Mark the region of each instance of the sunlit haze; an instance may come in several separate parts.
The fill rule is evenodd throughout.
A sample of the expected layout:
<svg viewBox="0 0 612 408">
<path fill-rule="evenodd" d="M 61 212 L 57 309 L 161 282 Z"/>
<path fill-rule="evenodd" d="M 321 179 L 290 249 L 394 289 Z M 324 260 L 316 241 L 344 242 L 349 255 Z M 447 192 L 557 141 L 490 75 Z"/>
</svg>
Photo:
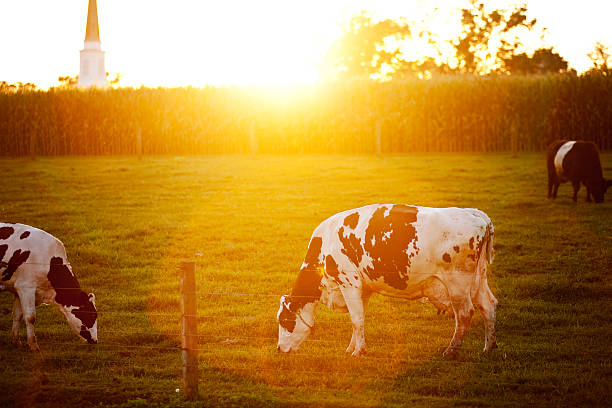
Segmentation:
<svg viewBox="0 0 612 408">
<path fill-rule="evenodd" d="M 121 73 L 121 85 L 128 86 L 194 86 L 236 84 L 273 84 L 310 83 L 318 79 L 318 67 L 325 52 L 342 31 L 341 24 L 362 10 L 369 10 L 374 18 L 404 18 L 408 21 L 418 21 L 429 16 L 425 27 L 443 40 L 457 33 L 460 28 L 456 9 L 468 1 L 435 0 L 431 1 L 313 0 L 306 2 L 273 0 L 249 1 L 231 0 L 220 2 L 192 0 L 163 1 L 157 0 L 97 0 L 102 48 L 106 53 L 106 70 L 112 74 Z M 79 53 L 83 46 L 88 0 L 21 0 L 0 2 L 0 13 L 3 17 L 0 27 L 0 81 L 17 82 L 32 82 L 43 88 L 58 84 L 57 76 L 78 75 Z M 579 72 L 589 68 L 590 62 L 587 55 L 597 40 L 612 46 L 612 29 L 608 21 L 612 11 L 611 2 L 604 0 L 565 1 L 527 0 L 528 16 L 538 19 L 539 27 L 547 27 L 546 46 L 552 46 Z M 426 48 L 414 42 L 405 49 L 418 55 Z M 486 5 L 509 8 L 515 2 L 487 1 Z"/>
</svg>

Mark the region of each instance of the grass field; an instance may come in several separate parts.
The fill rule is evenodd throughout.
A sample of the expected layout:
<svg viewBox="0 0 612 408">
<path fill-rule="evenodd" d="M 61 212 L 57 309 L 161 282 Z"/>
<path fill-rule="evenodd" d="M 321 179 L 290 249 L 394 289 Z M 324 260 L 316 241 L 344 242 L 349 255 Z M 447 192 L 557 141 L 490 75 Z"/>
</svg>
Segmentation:
<svg viewBox="0 0 612 408">
<path fill-rule="evenodd" d="M 425 154 L 377 158 L 373 156 L 237 156 L 125 158 L 121 157 L 0 159 L 3 181 L 0 220 L 39 226 L 62 240 L 83 289 L 95 292 L 99 311 L 99 345 L 82 345 L 54 306 L 39 306 L 36 326 L 41 355 L 13 348 L 10 342 L 11 314 L 0 314 L 0 406 L 126 406 L 325 406 L 329 407 L 460 406 L 609 406 L 612 383 L 612 192 L 604 204 L 586 204 L 584 187 L 576 204 L 571 201 L 571 186 L 562 184 L 557 201 L 547 200 L 544 154 L 527 154 L 514 158 L 504 154 Z M 452 337 L 454 321 L 446 315 L 437 315 L 432 305 L 373 296 L 366 317 L 367 356 L 356 360 L 344 354 L 351 332 L 348 316 L 319 307 L 315 332 L 296 354 L 277 355 L 275 315 L 280 295 L 290 291 L 312 232 L 319 222 L 336 212 L 370 203 L 404 203 L 438 207 L 453 206 L 482 208 L 494 222 L 496 257 L 489 271 L 491 288 L 498 298 L 498 349 L 484 356 L 483 320 L 477 315 L 456 361 L 442 360 L 441 353 Z M 186 258 L 197 261 L 199 299 L 200 401 L 188 403 L 181 398 L 180 326 L 178 264 Z M 605 175 L 612 178 L 612 153 L 602 154 Z M 0 292 L 0 308 L 11 309 L 12 295 Z"/>
</svg>

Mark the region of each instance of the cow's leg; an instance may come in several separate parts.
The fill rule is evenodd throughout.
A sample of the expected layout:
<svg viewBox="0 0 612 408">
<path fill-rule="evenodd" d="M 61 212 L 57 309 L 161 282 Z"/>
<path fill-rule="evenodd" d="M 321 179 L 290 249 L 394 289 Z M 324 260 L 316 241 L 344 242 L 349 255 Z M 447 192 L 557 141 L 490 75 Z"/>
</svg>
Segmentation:
<svg viewBox="0 0 612 408">
<path fill-rule="evenodd" d="M 16 347 L 21 347 L 22 345 L 19 335 L 20 325 L 23 315 L 20 300 L 18 295 L 15 295 L 14 298 L 12 311 L 13 315 L 12 332 L 12 342 Z"/>
<path fill-rule="evenodd" d="M 355 350 L 356 340 L 358 333 L 357 329 L 356 331 L 353 324 L 353 327 L 351 339 L 349 345 L 346 350 L 346 353 L 350 353 L 352 354 Z M 363 293 L 362 296 L 364 314 L 365 316 L 365 309 L 366 307 L 371 294 L 369 293 Z M 365 352 L 365 348 L 363 352 L 364 354 Z"/>
<path fill-rule="evenodd" d="M 27 334 L 27 343 L 31 351 L 40 351 L 36 341 L 34 326 L 36 318 L 35 301 L 35 292 L 32 288 L 27 288 L 22 290 L 17 289 L 25 322 Z"/>
<path fill-rule="evenodd" d="M 586 187 L 587 194 L 586 197 L 586 202 L 590 202 L 592 201 L 591 198 L 591 191 L 589 187 L 587 185 Z"/>
<path fill-rule="evenodd" d="M 557 194 L 560 183 L 559 182 L 555 182 L 553 186 L 553 190 L 552 197 L 553 199 L 557 197 Z"/>
<path fill-rule="evenodd" d="M 356 333 L 355 329 L 353 329 L 351 339 L 349 345 L 346 349 L 346 353 L 353 353 L 353 352 L 355 349 L 355 341 Z"/>
<path fill-rule="evenodd" d="M 574 202 L 577 202 L 577 195 L 580 188 L 580 182 L 578 181 L 572 181 L 573 190 L 573 194 L 572 198 Z"/>
<path fill-rule="evenodd" d="M 474 308 L 470 296 L 466 293 L 450 292 L 451 299 L 451 303 L 455 316 L 455 329 L 453 337 L 449 345 L 442 355 L 450 359 L 454 358 L 462 343 L 463 338 L 468 330 L 472 316 L 474 312 Z"/>
<path fill-rule="evenodd" d="M 365 296 L 363 296 L 362 289 L 360 288 L 341 286 L 341 290 L 345 300 L 350 316 L 353 328 L 353 332 L 351 342 L 347 348 L 347 352 L 351 352 L 351 355 L 356 357 L 366 353 L 364 329 L 365 306 L 364 301 Z"/>
<path fill-rule="evenodd" d="M 496 342 L 496 336 L 495 327 L 497 300 L 491 291 L 486 281 L 483 281 L 479 290 L 474 299 L 473 298 L 474 305 L 480 312 L 482 314 L 485 321 L 485 341 L 484 352 L 489 351 L 497 347 Z"/>
<path fill-rule="evenodd" d="M 554 176 L 549 170 L 548 179 L 548 193 L 547 197 L 550 198 L 554 198 L 553 193 L 552 195 L 553 189 L 554 184 L 555 186 L 555 181 Z"/>
</svg>

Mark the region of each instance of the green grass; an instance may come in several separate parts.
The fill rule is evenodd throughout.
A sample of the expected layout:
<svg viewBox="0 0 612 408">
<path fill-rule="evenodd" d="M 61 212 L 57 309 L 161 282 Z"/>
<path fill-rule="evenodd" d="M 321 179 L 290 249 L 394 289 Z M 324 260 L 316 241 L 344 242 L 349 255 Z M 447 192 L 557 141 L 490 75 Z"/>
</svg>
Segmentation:
<svg viewBox="0 0 612 408">
<path fill-rule="evenodd" d="M 612 281 L 612 193 L 603 205 L 586 204 L 584 187 L 576 205 L 571 200 L 571 186 L 562 184 L 557 201 L 547 200 L 544 155 L 534 153 L 513 158 L 504 154 L 424 154 L 378 158 L 370 156 L 239 156 L 123 158 L 119 157 L 0 159 L 0 174 L 4 174 L 1 220 L 35 225 L 62 239 L 83 289 L 95 292 L 100 313 L 98 346 L 82 345 L 54 306 L 39 306 L 36 326 L 41 355 L 14 349 L 10 343 L 11 315 L 0 314 L 0 406 L 221 406 L 438 407 L 457 406 L 606 406 L 612 386 Z M 495 260 L 490 269 L 490 284 L 498 299 L 498 350 L 483 355 L 484 331 L 482 319 L 477 315 L 456 361 L 442 360 L 441 353 L 452 337 L 454 321 L 446 315 L 437 316 L 432 305 L 373 296 L 366 318 L 367 356 L 356 360 L 344 354 L 351 332 L 348 315 L 336 314 L 321 306 L 317 312 L 316 331 L 295 355 L 276 354 L 276 312 L 280 295 L 290 291 L 313 229 L 332 213 L 370 203 L 404 203 L 438 207 L 453 206 L 480 208 L 489 214 L 495 226 Z M 184 258 L 197 261 L 200 349 L 200 401 L 185 402 L 175 390 L 181 387 L 179 279 L 178 265 Z M 605 174 L 612 178 L 612 154 L 602 154 Z M 0 293 L 0 308 L 11 308 L 12 295 Z"/>
</svg>

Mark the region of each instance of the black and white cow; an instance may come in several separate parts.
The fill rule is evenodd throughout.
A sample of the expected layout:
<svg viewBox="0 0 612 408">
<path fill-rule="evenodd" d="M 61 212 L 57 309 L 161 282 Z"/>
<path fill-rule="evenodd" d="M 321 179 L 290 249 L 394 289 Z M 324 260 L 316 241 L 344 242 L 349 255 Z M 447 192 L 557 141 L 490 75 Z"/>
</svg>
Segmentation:
<svg viewBox="0 0 612 408">
<path fill-rule="evenodd" d="M 485 352 L 496 347 L 495 320 L 497 301 L 487 283 L 487 265 L 492 261 L 494 228 L 488 216 L 480 210 L 456 208 L 431 208 L 405 205 L 377 204 L 341 212 L 323 221 L 313 232 L 306 255 L 291 294 L 282 296 L 277 316 L 279 324 L 278 351 L 285 352 L 296 351 L 312 330 L 317 303 L 322 303 L 337 311 L 349 313 L 354 328 L 347 352 L 356 357 L 365 353 L 364 318 L 366 304 L 372 293 L 407 299 L 428 298 L 439 309 L 453 310 L 456 322 L 454 335 L 443 355 L 453 357 L 461 345 L 475 308 L 485 317 Z"/>
<path fill-rule="evenodd" d="M 0 289 L 14 293 L 13 312 L 12 339 L 14 344 L 20 346 L 19 331 L 21 319 L 25 321 L 27 333 L 27 344 L 32 351 L 39 351 L 34 330 L 36 314 L 35 307 L 42 303 L 56 303 L 66 318 L 70 327 L 86 342 L 92 344 L 97 343 L 97 314 L 94 295 L 82 291 L 67 259 L 65 249 L 61 241 L 46 232 L 27 225 L 0 223 Z"/>
<path fill-rule="evenodd" d="M 581 182 L 586 186 L 587 190 L 586 201 L 591 202 L 591 195 L 596 203 L 600 203 L 604 201 L 604 195 L 607 190 L 612 184 L 612 180 L 608 180 L 604 179 L 598 150 L 596 145 L 592 142 L 578 141 L 557 140 L 549 145 L 547 152 L 548 188 L 548 197 L 556 198 L 559 185 L 564 182 L 569 181 L 573 184 L 573 200 L 577 202 L 577 195 Z"/>
</svg>

